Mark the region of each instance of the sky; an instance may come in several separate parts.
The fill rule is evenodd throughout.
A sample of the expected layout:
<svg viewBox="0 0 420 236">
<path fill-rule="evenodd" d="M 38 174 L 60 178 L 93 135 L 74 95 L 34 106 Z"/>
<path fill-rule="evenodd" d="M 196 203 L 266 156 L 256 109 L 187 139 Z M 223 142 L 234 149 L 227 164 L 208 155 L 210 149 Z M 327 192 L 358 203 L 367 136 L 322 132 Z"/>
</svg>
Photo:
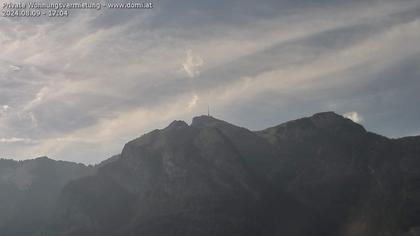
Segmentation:
<svg viewBox="0 0 420 236">
<path fill-rule="evenodd" d="M 393 138 L 420 135 L 420 0 L 252 0 L 216 0 L 208 1 L 186 0 L 155 0 L 152 9 L 86 10 L 73 10 L 68 17 L 58 18 L 41 17 L 33 18 L 0 17 L 0 158 L 24 159 L 45 156 L 56 159 L 93 164 L 121 152 L 125 143 L 155 129 L 164 127 L 174 120 L 190 122 L 193 117 L 207 113 L 209 104 L 212 116 L 255 131 L 323 111 L 334 111 L 361 124 L 368 130 Z"/>
</svg>

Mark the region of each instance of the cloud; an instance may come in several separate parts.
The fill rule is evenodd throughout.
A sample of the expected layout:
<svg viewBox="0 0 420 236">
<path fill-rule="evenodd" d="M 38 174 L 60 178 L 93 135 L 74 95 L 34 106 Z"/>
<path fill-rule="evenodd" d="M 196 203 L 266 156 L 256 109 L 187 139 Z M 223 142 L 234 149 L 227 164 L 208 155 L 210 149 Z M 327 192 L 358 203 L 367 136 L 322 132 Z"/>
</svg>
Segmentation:
<svg viewBox="0 0 420 236">
<path fill-rule="evenodd" d="M 411 0 L 393 1 L 340 1 L 324 0 L 330 7 L 324 8 L 305 0 L 297 4 L 293 1 L 265 1 L 257 6 L 237 1 L 227 3 L 217 0 L 205 4 L 190 0 L 181 0 L 175 4 L 170 1 L 162 0 L 153 11 L 135 13 L 78 11 L 66 20 L 50 21 L 43 19 L 0 19 L 0 42 L 2 49 L 0 56 L 0 102 L 12 108 L 0 108 L 0 137 L 24 137 L 37 143 L 5 142 L 14 138 L 4 138 L 1 152 L 14 158 L 47 155 L 54 158 L 92 163 L 119 152 L 125 142 L 155 128 L 163 127 L 173 119 L 188 119 L 201 112 L 201 103 L 210 104 L 217 112 L 216 116 L 252 128 L 261 128 L 330 108 L 342 114 L 351 111 L 358 111 L 356 118 L 361 119 L 360 112 L 365 119 L 364 125 L 386 135 L 404 134 L 420 129 L 417 121 L 420 114 L 413 101 L 417 101 L 420 84 L 418 77 L 418 66 L 420 62 L 419 3 Z M 401 121 L 402 117 L 399 113 L 413 118 Z M 220 5 L 228 6 L 221 10 Z"/>
<path fill-rule="evenodd" d="M 33 100 L 29 101 L 27 105 L 25 106 L 24 110 L 28 110 L 32 109 L 32 108 L 40 103 L 46 98 L 49 93 L 50 89 L 47 87 L 43 87 L 35 94 L 35 98 Z"/>
<path fill-rule="evenodd" d="M 351 112 L 347 112 L 343 114 L 344 117 L 349 119 L 353 121 L 353 122 L 360 123 L 364 120 L 363 119 L 362 116 L 357 112 L 353 111 Z"/>
<path fill-rule="evenodd" d="M 0 107 L 0 117 L 7 116 L 8 113 L 10 109 L 10 106 L 8 105 L 4 105 Z"/>
<path fill-rule="evenodd" d="M 191 110 L 196 106 L 199 99 L 199 98 L 197 94 L 194 94 L 191 99 L 188 103 L 188 107 L 187 105 L 188 110 Z"/>
<path fill-rule="evenodd" d="M 7 143 L 5 144 L 10 143 L 31 143 L 34 141 L 30 139 L 21 138 L 13 137 L 11 138 L 0 138 L 0 143 Z"/>
<path fill-rule="evenodd" d="M 21 69 L 22 68 L 16 65 L 9 65 L 9 68 L 13 71 L 20 71 Z"/>
<path fill-rule="evenodd" d="M 200 56 L 193 54 L 193 53 L 192 49 L 188 49 L 186 52 L 186 57 L 183 63 L 182 62 L 182 66 L 184 70 L 190 78 L 193 78 L 199 75 L 200 74 L 200 70 L 199 69 L 203 66 L 204 62 L 204 61 Z"/>
<path fill-rule="evenodd" d="M 3 112 L 7 112 L 10 108 L 10 106 L 8 105 L 4 105 L 1 107 Z"/>
</svg>

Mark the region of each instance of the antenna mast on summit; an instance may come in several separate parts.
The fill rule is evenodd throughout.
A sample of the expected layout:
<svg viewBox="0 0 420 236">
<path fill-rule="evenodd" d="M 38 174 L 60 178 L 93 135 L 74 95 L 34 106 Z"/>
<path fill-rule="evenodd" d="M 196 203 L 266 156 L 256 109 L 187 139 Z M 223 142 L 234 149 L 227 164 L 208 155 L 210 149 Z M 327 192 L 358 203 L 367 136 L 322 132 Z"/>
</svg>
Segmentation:
<svg viewBox="0 0 420 236">
<path fill-rule="evenodd" d="M 208 104 L 208 116 L 210 116 L 210 108 Z"/>
</svg>

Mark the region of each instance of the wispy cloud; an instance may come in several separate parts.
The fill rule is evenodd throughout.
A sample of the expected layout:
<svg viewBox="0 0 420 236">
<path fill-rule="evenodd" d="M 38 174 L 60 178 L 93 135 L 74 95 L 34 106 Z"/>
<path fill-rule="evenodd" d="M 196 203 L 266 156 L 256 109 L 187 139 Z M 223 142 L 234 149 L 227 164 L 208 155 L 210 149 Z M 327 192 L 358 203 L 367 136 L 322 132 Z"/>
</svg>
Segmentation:
<svg viewBox="0 0 420 236">
<path fill-rule="evenodd" d="M 10 110 L 10 106 L 8 105 L 2 105 L 1 108 L 1 113 L 5 113 L 9 111 Z"/>
<path fill-rule="evenodd" d="M 33 143 L 34 141 L 30 139 L 22 138 L 13 137 L 9 138 L 0 138 L 0 143 L 22 143 L 24 144 L 29 143 Z"/>
<path fill-rule="evenodd" d="M 194 94 L 191 99 L 188 103 L 187 109 L 188 108 L 190 110 L 194 108 L 196 106 L 199 99 L 198 95 L 196 94 Z"/>
<path fill-rule="evenodd" d="M 351 112 L 347 112 L 343 114 L 344 117 L 349 119 L 357 123 L 361 123 L 363 120 L 362 116 L 357 112 L 353 111 Z"/>
<path fill-rule="evenodd" d="M 15 65 L 9 65 L 9 68 L 13 71 L 20 71 L 21 69 L 19 66 Z"/>
<path fill-rule="evenodd" d="M 182 62 L 182 66 L 185 71 L 190 78 L 193 78 L 199 75 L 200 74 L 200 70 L 198 69 L 203 66 L 204 62 L 203 58 L 197 55 L 194 55 L 192 49 L 188 49 L 186 52 L 186 57 L 183 63 Z"/>
<path fill-rule="evenodd" d="M 189 119 L 196 114 L 205 113 L 208 104 L 215 108 L 215 115 L 255 129 L 266 127 L 286 120 L 333 107 L 339 113 L 355 112 L 347 115 L 357 122 L 361 122 L 363 113 L 363 124 L 385 134 L 398 135 L 420 129 L 417 121 L 420 111 L 413 109 L 420 83 L 417 79 L 420 60 L 420 28 L 419 2 L 414 0 L 392 1 L 325 1 L 327 8 L 308 1 L 298 5 L 293 1 L 267 1 L 251 8 L 248 0 L 244 3 L 216 1 L 205 5 L 193 0 L 180 0 L 174 5 L 171 1 L 163 0 L 153 10 L 145 12 L 75 11 L 75 15 L 62 20 L 50 21 L 39 19 L 0 19 L 0 102 L 0 135 L 1 151 L 6 155 L 17 158 L 45 155 L 55 158 L 87 162 L 94 162 L 119 152 L 125 142 L 157 127 L 162 127 L 172 119 Z M 386 122 L 391 117 L 397 122 L 402 112 L 413 118 L 394 129 Z M 226 3 L 226 9 L 216 8 Z"/>
</svg>

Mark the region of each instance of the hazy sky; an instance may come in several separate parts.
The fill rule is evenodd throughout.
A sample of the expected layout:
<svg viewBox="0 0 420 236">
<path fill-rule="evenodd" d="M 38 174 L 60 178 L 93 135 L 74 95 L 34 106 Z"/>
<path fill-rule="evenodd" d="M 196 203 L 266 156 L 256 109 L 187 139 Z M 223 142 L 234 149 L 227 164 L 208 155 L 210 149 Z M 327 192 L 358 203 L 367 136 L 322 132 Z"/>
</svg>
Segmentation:
<svg viewBox="0 0 420 236">
<path fill-rule="evenodd" d="M 73 10 L 68 18 L 56 19 L 46 17 L 34 18 L 0 18 L 0 157 L 22 159 L 45 155 L 52 158 L 89 163 L 95 163 L 121 151 L 124 143 L 154 129 L 164 127 L 173 120 L 180 119 L 190 122 L 191 118 L 207 112 L 207 104 L 211 104 L 212 116 L 255 130 L 264 128 L 322 111 L 332 110 L 350 117 L 372 131 L 391 137 L 420 134 L 420 0 L 287 0 L 255 1 L 241 0 L 231 1 L 164 0 L 155 2 L 153 10 Z"/>
</svg>

